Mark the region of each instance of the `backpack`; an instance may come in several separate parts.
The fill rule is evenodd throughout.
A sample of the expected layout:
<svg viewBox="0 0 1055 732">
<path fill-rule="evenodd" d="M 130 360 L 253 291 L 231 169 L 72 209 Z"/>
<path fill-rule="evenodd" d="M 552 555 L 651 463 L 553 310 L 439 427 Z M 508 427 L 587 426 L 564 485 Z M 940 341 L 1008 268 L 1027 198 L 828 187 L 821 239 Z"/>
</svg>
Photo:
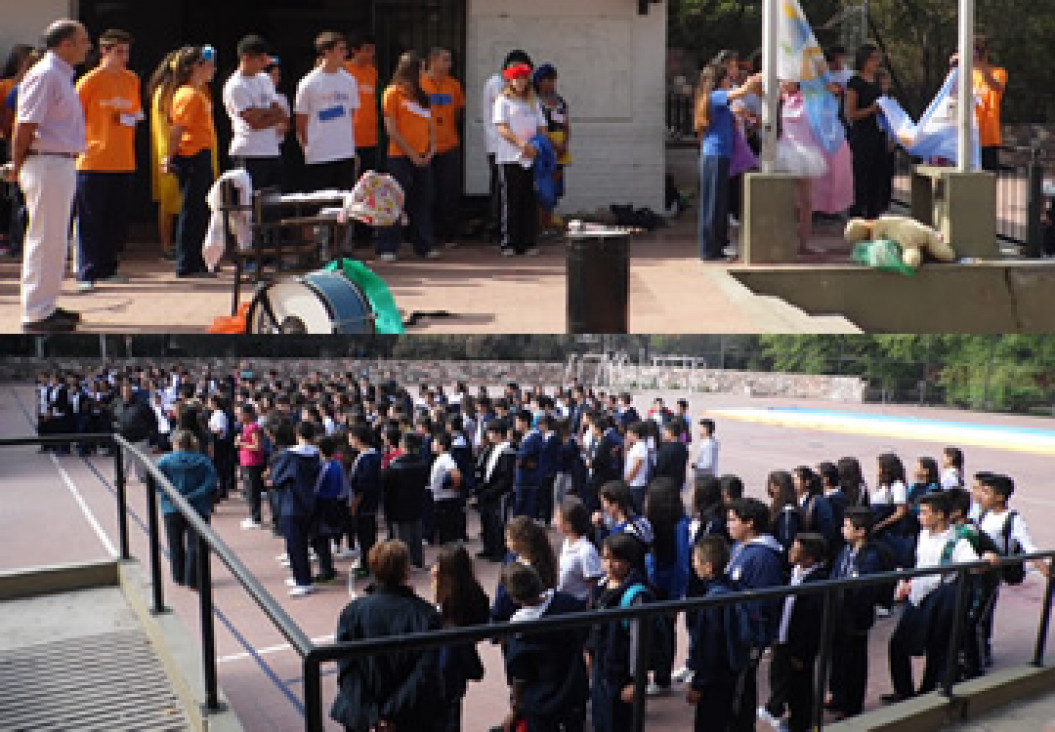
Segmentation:
<svg viewBox="0 0 1055 732">
<path fill-rule="evenodd" d="M 404 192 L 399 184 L 392 176 L 371 170 L 365 172 L 351 192 L 345 197 L 343 211 L 348 217 L 370 226 L 391 226 L 405 221 L 404 210 Z"/>
<path fill-rule="evenodd" d="M 650 670 L 665 666 L 673 657 L 673 650 L 670 646 L 670 625 L 672 621 L 665 614 L 656 614 L 651 617 L 652 626 L 650 630 L 648 654 L 649 660 L 648 666 Z M 630 608 L 638 597 L 644 595 L 643 602 L 649 602 L 655 599 L 655 594 L 649 587 L 641 583 L 635 583 L 626 590 L 620 599 L 619 606 L 622 609 Z M 629 632 L 631 619 L 623 619 L 623 628 Z"/>
<path fill-rule="evenodd" d="M 1012 535 L 1014 519 L 1019 514 L 1014 510 L 1008 510 L 1001 533 L 1002 541 L 1000 548 L 1001 554 L 1007 557 L 1019 555 L 1024 553 L 1018 542 L 1012 539 Z M 1026 573 L 1025 563 L 1020 563 L 1004 565 L 1001 569 L 1003 580 L 1007 585 L 1018 585 L 1023 583 Z M 979 518 L 979 523 L 985 518 L 985 513 Z"/>
</svg>

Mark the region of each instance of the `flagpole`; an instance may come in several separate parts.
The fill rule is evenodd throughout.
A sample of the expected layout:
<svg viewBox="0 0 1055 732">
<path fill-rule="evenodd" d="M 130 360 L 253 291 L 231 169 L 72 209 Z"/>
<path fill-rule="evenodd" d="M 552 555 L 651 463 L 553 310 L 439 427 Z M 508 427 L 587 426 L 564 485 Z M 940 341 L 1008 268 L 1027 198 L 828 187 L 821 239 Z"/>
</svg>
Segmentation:
<svg viewBox="0 0 1055 732">
<path fill-rule="evenodd" d="M 774 173 L 776 145 L 778 102 L 777 57 L 778 50 L 777 39 L 777 26 L 780 0 L 764 0 L 763 11 L 763 67 L 764 77 L 763 82 L 764 92 L 762 153 L 762 172 L 767 174 Z"/>
<path fill-rule="evenodd" d="M 970 172 L 973 168 L 973 133 L 975 122 L 975 110 L 973 86 L 975 0 L 959 0 L 959 33 L 958 122 L 959 132 L 957 149 L 958 153 L 958 163 L 957 168 L 959 172 Z"/>
</svg>

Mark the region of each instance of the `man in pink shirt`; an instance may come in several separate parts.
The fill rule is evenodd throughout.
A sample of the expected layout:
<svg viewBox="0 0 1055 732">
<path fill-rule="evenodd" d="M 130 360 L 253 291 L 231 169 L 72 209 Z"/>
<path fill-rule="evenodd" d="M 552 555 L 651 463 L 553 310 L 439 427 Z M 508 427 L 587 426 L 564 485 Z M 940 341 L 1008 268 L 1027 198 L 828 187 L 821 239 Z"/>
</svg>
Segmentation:
<svg viewBox="0 0 1055 732">
<path fill-rule="evenodd" d="M 83 109 L 73 83 L 75 66 L 83 63 L 92 45 L 85 27 L 74 20 L 60 20 L 50 25 L 43 35 L 48 53 L 28 71 L 19 88 L 17 112 L 12 145 L 12 162 L 6 173 L 7 181 L 20 184 L 25 197 L 29 219 L 25 240 L 22 274 L 22 326 L 24 332 L 37 333 L 73 331 L 80 319 L 79 314 L 57 307 L 69 242 L 69 223 L 76 186 L 76 159 L 85 148 L 85 126 Z"/>
</svg>

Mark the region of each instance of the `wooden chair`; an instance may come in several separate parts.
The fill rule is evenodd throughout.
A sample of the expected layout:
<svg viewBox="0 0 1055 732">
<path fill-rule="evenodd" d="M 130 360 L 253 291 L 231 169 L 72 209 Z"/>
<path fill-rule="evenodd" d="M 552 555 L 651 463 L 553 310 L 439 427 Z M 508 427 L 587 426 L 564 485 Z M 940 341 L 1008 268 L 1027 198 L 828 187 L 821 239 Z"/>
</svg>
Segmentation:
<svg viewBox="0 0 1055 732">
<path fill-rule="evenodd" d="M 271 222 L 267 219 L 262 201 L 271 191 L 255 191 L 251 205 L 241 204 L 238 188 L 229 180 L 221 184 L 222 215 L 226 257 L 234 264 L 234 273 L 231 314 L 236 315 L 242 284 L 258 284 L 264 277 L 265 269 L 271 269 L 276 275 L 283 270 L 285 256 L 295 255 L 300 262 L 306 255 L 317 256 L 318 242 L 297 237 L 304 233 L 300 227 L 284 227 L 278 217 Z M 239 246 L 232 219 L 234 213 L 251 212 L 250 234 L 251 239 L 248 247 Z M 253 268 L 247 268 L 247 263 L 252 263 Z"/>
</svg>

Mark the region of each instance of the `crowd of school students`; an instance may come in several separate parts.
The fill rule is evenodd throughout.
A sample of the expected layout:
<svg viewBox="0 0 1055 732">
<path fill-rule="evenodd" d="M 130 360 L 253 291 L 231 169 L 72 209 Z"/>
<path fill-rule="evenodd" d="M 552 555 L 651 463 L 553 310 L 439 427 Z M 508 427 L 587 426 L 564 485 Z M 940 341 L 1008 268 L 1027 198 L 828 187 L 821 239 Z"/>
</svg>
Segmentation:
<svg viewBox="0 0 1055 732">
<path fill-rule="evenodd" d="M 284 541 L 290 596 L 300 598 L 337 579 L 335 560 L 357 559 L 349 571 L 372 587 L 341 614 L 338 641 L 439 628 L 536 619 L 576 611 L 855 577 L 908 567 L 930 567 L 1037 551 L 1022 515 L 1007 506 L 1015 485 L 1009 476 L 978 471 L 968 492 L 961 450 L 949 447 L 939 461 L 921 456 L 909 476 L 898 455 L 879 454 L 871 489 L 859 461 L 851 457 L 769 474 L 765 487 L 769 503 L 747 496 L 740 477 L 718 474 L 719 446 L 713 421 L 702 418 L 694 438 L 687 401 L 669 409 L 660 398 L 641 416 L 631 394 L 604 394 L 577 385 L 550 391 L 507 384 L 500 395 L 459 383 L 453 393 L 423 383 L 414 394 L 402 384 L 355 374 L 198 374 L 178 367 L 78 375 L 42 374 L 38 395 L 42 434 L 112 428 L 136 444 L 163 452 L 159 467 L 205 518 L 241 484 L 249 510 L 242 529 L 272 528 Z M 512 703 L 507 721 L 540 730 L 581 729 L 588 715 L 595 731 L 628 729 L 638 654 L 647 652 L 647 694 L 663 694 L 681 682 L 700 729 L 753 729 L 757 718 L 795 730 L 810 729 L 814 691 L 827 691 L 827 707 L 838 719 L 862 712 L 869 669 L 868 636 L 876 618 L 904 605 L 889 641 L 890 702 L 929 692 L 944 679 L 955 601 L 955 575 L 850 589 L 838 607 L 827 690 L 813 689 L 820 634 L 820 594 L 745 602 L 686 614 L 689 643 L 685 667 L 675 670 L 676 618 L 664 617 L 516 638 L 504 647 Z M 457 729 L 466 685 L 485 671 L 472 644 L 443 650 L 343 661 L 334 717 L 352 730 L 382 724 L 419 729 Z M 978 676 L 992 661 L 992 621 L 1000 583 L 1021 583 L 1025 569 L 1013 566 L 968 575 L 966 611 L 955 670 L 958 678 Z M 194 545 L 179 511 L 163 500 L 176 583 L 195 586 Z M 480 546 L 475 559 L 506 564 L 491 600 L 474 575 L 468 511 L 479 512 Z M 424 601 L 406 586 L 411 572 L 424 570 L 427 544 L 440 548 L 432 570 L 435 596 Z M 769 698 L 757 700 L 756 677 L 763 654 L 769 656 Z M 911 657 L 927 658 L 923 680 L 913 682 Z M 651 622 L 648 647 L 637 645 L 642 622 Z M 554 519 L 562 542 L 555 552 L 548 526 Z"/>
<path fill-rule="evenodd" d="M 57 306 L 67 254 L 70 211 L 77 218 L 77 290 L 86 294 L 104 285 L 128 282 L 120 267 L 126 243 L 129 191 L 137 167 L 135 145 L 138 125 L 149 119 L 151 146 L 151 181 L 164 260 L 173 261 L 179 278 L 212 278 L 217 266 L 202 255 L 212 214 L 222 201 L 213 190 L 220 171 L 212 86 L 222 51 L 208 45 L 182 47 L 163 56 L 142 94 L 140 78 L 128 68 L 134 40 L 128 32 L 111 28 L 98 37 L 98 64 L 78 79 L 75 87 L 51 94 L 83 65 L 94 47 L 87 29 L 75 21 L 61 19 L 46 29 L 44 50 L 21 45 L 11 51 L 0 86 L 0 162 L 11 162 L 4 175 L 11 192 L 0 206 L 0 248 L 23 257 L 23 327 L 28 332 L 75 331 L 81 315 Z M 453 247 L 464 233 L 460 214 L 462 153 L 460 133 L 465 97 L 461 83 L 451 75 L 452 51 L 436 46 L 424 58 L 413 50 L 401 54 L 388 86 L 379 90 L 373 37 L 325 31 L 314 38 L 315 66 L 298 82 L 293 105 L 280 91 L 282 64 L 262 37 L 249 34 L 236 47 L 237 68 L 223 84 L 220 102 L 231 121 L 230 170 L 222 176 L 253 188 L 349 192 L 365 171 L 386 169 L 403 189 L 409 227 L 392 226 L 375 233 L 358 224 L 352 237 L 362 244 L 374 239 L 379 261 L 395 261 L 405 232 L 417 257 L 439 258 L 442 246 Z M 540 229 L 562 224 L 553 212 L 561 194 L 571 132 L 567 103 L 556 92 L 557 70 L 549 63 L 535 69 L 526 53 L 515 50 L 484 91 L 486 151 L 492 170 L 491 237 L 504 255 L 536 254 Z M 305 160 L 298 185 L 284 168 L 282 147 L 293 133 Z M 381 124 L 389 143 L 384 155 L 379 149 Z"/>
</svg>

